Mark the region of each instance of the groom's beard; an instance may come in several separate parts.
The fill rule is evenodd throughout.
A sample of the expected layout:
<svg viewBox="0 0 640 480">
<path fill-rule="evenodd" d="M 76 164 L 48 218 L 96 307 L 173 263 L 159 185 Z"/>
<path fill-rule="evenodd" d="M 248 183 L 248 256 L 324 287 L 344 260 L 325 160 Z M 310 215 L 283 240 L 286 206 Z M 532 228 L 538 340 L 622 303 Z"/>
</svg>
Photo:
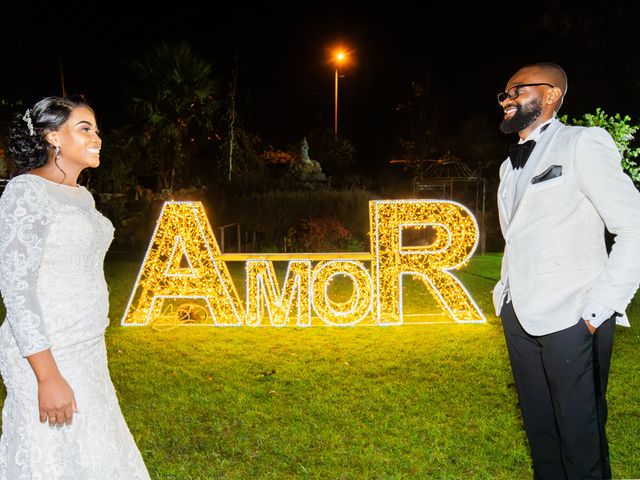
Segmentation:
<svg viewBox="0 0 640 480">
<path fill-rule="evenodd" d="M 535 120 L 542 114 L 542 104 L 539 99 L 524 105 L 516 104 L 516 111 L 512 117 L 503 120 L 500 125 L 500 131 L 506 134 L 519 132 L 525 129 L 535 122 Z"/>
</svg>

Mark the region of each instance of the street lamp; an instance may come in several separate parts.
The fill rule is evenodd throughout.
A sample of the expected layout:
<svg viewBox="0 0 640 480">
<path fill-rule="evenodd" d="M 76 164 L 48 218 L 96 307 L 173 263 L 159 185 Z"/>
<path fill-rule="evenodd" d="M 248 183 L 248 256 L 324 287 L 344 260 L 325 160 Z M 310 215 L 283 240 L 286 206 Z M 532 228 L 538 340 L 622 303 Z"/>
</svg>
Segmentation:
<svg viewBox="0 0 640 480">
<path fill-rule="evenodd" d="M 336 54 L 334 59 L 336 63 L 335 74 L 335 79 L 334 110 L 334 134 L 337 135 L 338 131 L 338 73 L 338 69 L 344 61 L 346 57 L 346 53 L 342 51 L 336 52 Z"/>
</svg>

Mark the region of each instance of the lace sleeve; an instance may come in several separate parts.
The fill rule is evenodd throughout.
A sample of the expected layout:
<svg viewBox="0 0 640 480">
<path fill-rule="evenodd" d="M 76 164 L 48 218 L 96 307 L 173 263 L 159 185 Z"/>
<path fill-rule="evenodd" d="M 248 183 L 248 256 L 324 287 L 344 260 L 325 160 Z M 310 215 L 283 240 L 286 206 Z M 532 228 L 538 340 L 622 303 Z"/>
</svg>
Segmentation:
<svg viewBox="0 0 640 480">
<path fill-rule="evenodd" d="M 47 213 L 48 196 L 44 189 L 35 186 L 28 180 L 17 177 L 8 183 L 0 199 L 0 288 L 6 309 L 8 321 L 21 353 L 25 357 L 51 347 L 45 326 L 36 290 L 37 277 L 42 259 L 45 241 L 49 226 L 49 219 Z"/>
</svg>

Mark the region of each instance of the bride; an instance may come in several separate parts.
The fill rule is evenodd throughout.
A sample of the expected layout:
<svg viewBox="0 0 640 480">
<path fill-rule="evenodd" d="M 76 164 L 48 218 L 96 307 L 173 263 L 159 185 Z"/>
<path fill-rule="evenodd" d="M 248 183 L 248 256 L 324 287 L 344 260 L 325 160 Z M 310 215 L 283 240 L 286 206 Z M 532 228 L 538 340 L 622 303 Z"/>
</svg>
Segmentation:
<svg viewBox="0 0 640 480">
<path fill-rule="evenodd" d="M 2 435 L 0 439 L 0 480 L 30 479 L 73 480 L 150 479 L 146 467 L 121 412 L 108 369 L 104 335 L 108 322 L 108 291 L 103 272 L 104 256 L 113 238 L 114 229 L 110 221 L 97 211 L 91 194 L 76 182 L 81 170 L 98 167 L 101 144 L 94 112 L 82 98 L 46 97 L 17 117 L 9 132 L 9 157 L 21 173 L 9 181 L 0 199 L 0 288 L 7 312 L 6 320 L 0 328 L 0 370 L 7 392 L 2 413 Z"/>
</svg>

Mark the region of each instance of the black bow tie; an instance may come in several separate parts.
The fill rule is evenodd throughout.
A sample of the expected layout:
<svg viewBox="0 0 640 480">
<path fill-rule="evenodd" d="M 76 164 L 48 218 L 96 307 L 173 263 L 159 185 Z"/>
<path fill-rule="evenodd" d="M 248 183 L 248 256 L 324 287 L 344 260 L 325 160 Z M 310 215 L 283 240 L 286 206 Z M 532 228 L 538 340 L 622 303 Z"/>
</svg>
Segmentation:
<svg viewBox="0 0 640 480">
<path fill-rule="evenodd" d="M 511 145 L 509 155 L 513 169 L 523 168 L 536 144 L 535 140 L 529 140 L 529 141 L 522 143 Z"/>
<path fill-rule="evenodd" d="M 536 144 L 536 142 L 530 139 L 529 141 L 519 144 L 512 145 L 510 148 L 510 152 L 509 156 L 514 170 L 519 168 L 523 168 L 527 161 L 532 151 Z M 540 128 L 540 134 L 544 133 L 546 129 L 550 126 L 550 123 L 547 123 Z"/>
</svg>

